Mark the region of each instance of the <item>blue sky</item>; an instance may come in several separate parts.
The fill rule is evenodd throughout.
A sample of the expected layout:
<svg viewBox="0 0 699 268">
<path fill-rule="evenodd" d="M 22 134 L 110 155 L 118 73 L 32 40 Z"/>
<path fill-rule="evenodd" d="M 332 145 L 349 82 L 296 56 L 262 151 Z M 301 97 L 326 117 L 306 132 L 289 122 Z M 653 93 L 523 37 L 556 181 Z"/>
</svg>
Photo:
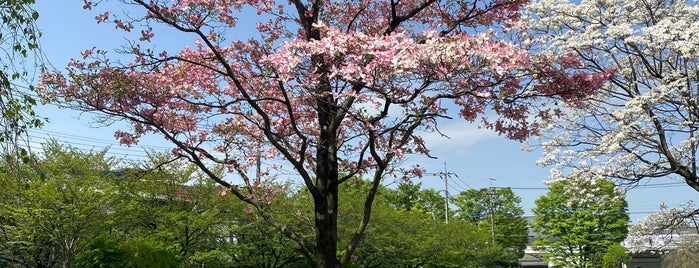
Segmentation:
<svg viewBox="0 0 699 268">
<path fill-rule="evenodd" d="M 491 183 L 497 187 L 513 187 L 515 193 L 522 198 L 522 204 L 527 214 L 531 214 L 530 209 L 534 207 L 534 200 L 546 192 L 546 186 L 542 183 L 549 178 L 548 168 L 535 165 L 541 152 L 526 152 L 521 150 L 518 142 L 508 140 L 484 129 L 480 129 L 461 120 L 456 119 L 440 126 L 441 130 L 452 138 L 446 139 L 433 136 L 425 137 L 436 159 L 410 158 L 406 162 L 418 162 L 432 174 L 421 178 L 422 186 L 444 190 L 444 181 L 436 174 L 445 171 L 457 175 L 451 177 L 448 184 L 450 194 L 456 194 L 463 189 L 489 187 Z M 82 10 L 82 1 L 38 1 L 36 8 L 40 13 L 39 26 L 43 33 L 42 48 L 47 58 L 54 67 L 61 71 L 71 58 L 79 58 L 81 51 L 95 47 L 107 50 L 118 48 L 127 42 L 124 32 L 114 30 L 113 24 L 95 24 L 96 11 Z M 48 117 L 50 121 L 43 129 L 32 131 L 31 135 L 36 142 L 49 137 L 65 142 L 82 149 L 101 149 L 108 146 L 113 156 L 142 159 L 146 156 L 145 149 L 153 149 L 159 151 L 169 151 L 170 146 L 159 137 L 149 137 L 143 140 L 140 146 L 130 147 L 119 146 L 113 136 L 116 127 L 90 127 L 93 114 L 61 109 L 48 104 L 37 109 L 41 116 Z M 649 212 L 657 211 L 659 202 L 664 202 L 672 207 L 692 198 L 697 193 L 686 185 L 656 185 L 667 183 L 677 183 L 677 180 L 660 179 L 643 186 L 630 190 L 627 195 L 631 217 L 634 222 Z M 175 36 L 162 35 L 158 35 L 154 44 L 161 49 L 172 49 L 182 47 L 182 41 Z M 141 34 L 136 33 L 128 38 L 137 37 Z"/>
</svg>

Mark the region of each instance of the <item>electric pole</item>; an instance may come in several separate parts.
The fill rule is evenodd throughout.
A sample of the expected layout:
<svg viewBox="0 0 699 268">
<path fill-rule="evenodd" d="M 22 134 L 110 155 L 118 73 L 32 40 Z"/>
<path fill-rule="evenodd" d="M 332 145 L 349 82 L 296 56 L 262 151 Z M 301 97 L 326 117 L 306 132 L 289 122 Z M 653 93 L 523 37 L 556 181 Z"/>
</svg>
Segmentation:
<svg viewBox="0 0 699 268">
<path fill-rule="evenodd" d="M 445 223 L 448 223 L 449 219 L 449 199 L 448 184 L 448 180 L 451 176 L 455 176 L 458 178 L 457 174 L 452 172 L 448 172 L 446 165 L 446 163 L 444 163 L 444 171 L 437 173 L 427 173 L 434 176 L 439 176 L 444 181 L 445 203 Z"/>
<path fill-rule="evenodd" d="M 490 178 L 488 179 L 490 179 L 489 208 L 490 215 L 491 227 L 492 242 L 495 243 L 495 236 L 494 219 L 495 207 L 494 203 L 494 199 L 495 191 L 494 193 L 493 183 L 494 179 Z"/>
<path fill-rule="evenodd" d="M 446 170 L 446 162 L 445 165 L 445 171 L 440 174 L 440 176 L 444 179 L 445 193 L 445 223 L 448 224 L 449 216 L 449 201 L 448 182 L 448 176 Z"/>
</svg>

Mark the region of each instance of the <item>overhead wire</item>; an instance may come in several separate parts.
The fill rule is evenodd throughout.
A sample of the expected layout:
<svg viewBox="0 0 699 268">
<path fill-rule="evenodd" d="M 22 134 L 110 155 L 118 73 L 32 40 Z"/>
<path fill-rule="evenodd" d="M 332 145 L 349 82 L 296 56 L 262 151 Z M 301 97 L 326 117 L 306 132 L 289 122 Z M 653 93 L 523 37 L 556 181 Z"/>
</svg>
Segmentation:
<svg viewBox="0 0 699 268">
<path fill-rule="evenodd" d="M 30 149 L 36 151 L 40 151 L 43 143 L 40 141 L 45 141 L 52 138 L 60 143 L 67 143 L 81 150 L 100 150 L 107 149 L 109 155 L 125 157 L 148 158 L 148 151 L 168 151 L 173 147 L 147 144 L 141 144 L 135 147 L 126 147 L 114 140 L 110 140 L 58 132 L 44 129 L 32 129 L 28 131 Z M 685 186 L 685 182 L 668 182 L 664 183 L 653 183 L 638 185 L 629 188 L 629 190 L 640 189 L 653 189 L 679 187 Z M 447 186 L 460 192 L 469 189 L 475 189 L 458 176 L 454 176 L 457 178 L 452 180 L 452 176 L 447 176 Z M 494 187 L 495 189 L 508 188 L 515 190 L 522 190 L 545 191 L 549 189 L 548 187 Z M 660 210 L 649 211 L 647 207 L 642 211 L 629 210 L 628 214 L 647 214 L 660 212 Z M 284 161 L 277 159 L 266 159 L 266 161 L 273 162 L 269 165 L 275 165 L 282 166 Z M 294 175 L 293 170 L 287 170 L 283 175 Z M 99 115 L 99 112 L 83 111 L 85 113 Z M 38 97 L 38 95 L 31 93 L 27 94 L 33 97 Z M 51 105 L 58 106 L 57 104 L 49 103 Z"/>
<path fill-rule="evenodd" d="M 30 149 L 37 152 L 40 152 L 47 141 L 54 140 L 60 144 L 67 144 L 74 148 L 84 151 L 96 151 L 107 150 L 107 154 L 113 156 L 132 157 L 136 157 L 140 159 L 148 157 L 148 151 L 167 151 L 169 147 L 144 144 L 132 147 L 126 147 L 115 141 L 111 141 L 90 137 L 67 134 L 54 131 L 42 130 L 29 130 L 28 133 Z"/>
<path fill-rule="evenodd" d="M 461 177 L 457 176 L 455 176 L 456 178 L 455 183 L 460 184 L 464 186 L 466 186 L 462 188 L 471 189 L 475 189 L 472 187 L 464 181 Z"/>
<path fill-rule="evenodd" d="M 653 189 L 660 188 L 681 187 L 686 185 L 686 184 L 682 182 L 672 182 L 668 183 L 658 183 L 639 185 L 629 187 L 629 190 L 640 189 Z M 550 188 L 546 187 L 494 187 L 497 188 L 509 188 L 515 190 L 547 190 Z"/>
<path fill-rule="evenodd" d="M 107 150 L 107 155 L 115 157 L 138 161 L 147 159 L 150 152 L 169 152 L 173 147 L 163 145 L 145 144 L 140 144 L 128 147 L 121 144 L 118 141 L 72 134 L 43 129 L 30 129 L 28 132 L 30 150 L 34 152 L 41 152 L 46 141 L 50 140 L 54 140 L 61 144 L 67 144 L 81 151 L 96 151 Z M 298 175 L 293 170 L 288 168 L 284 160 L 272 158 L 264 159 L 266 165 L 269 167 L 275 166 L 275 175 L 282 176 L 291 176 Z"/>
<path fill-rule="evenodd" d="M 685 187 L 687 183 L 681 182 L 665 182 L 661 183 L 652 183 L 636 185 L 627 190 L 643 190 L 664 188 Z M 658 206 L 635 206 L 628 208 L 628 214 L 633 215 L 646 215 L 661 212 Z M 509 188 L 515 191 L 547 191 L 550 189 L 547 187 L 509 187 L 497 186 L 493 188 L 499 189 Z M 680 205 L 679 204 L 665 204 L 670 207 L 674 207 Z"/>
<path fill-rule="evenodd" d="M 447 181 L 447 184 L 450 188 L 458 191 L 458 193 L 466 191 L 466 189 L 454 183 L 449 183 L 451 182 Z M 454 196 L 454 194 L 450 194 L 453 196 Z"/>
</svg>

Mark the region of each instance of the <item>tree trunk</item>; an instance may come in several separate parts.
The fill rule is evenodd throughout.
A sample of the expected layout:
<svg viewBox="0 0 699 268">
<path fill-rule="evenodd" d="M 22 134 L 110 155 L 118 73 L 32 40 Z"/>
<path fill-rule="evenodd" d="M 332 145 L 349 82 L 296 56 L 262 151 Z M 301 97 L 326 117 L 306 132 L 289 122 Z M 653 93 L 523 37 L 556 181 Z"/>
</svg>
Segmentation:
<svg viewBox="0 0 699 268">
<path fill-rule="evenodd" d="M 338 266 L 337 253 L 337 194 L 338 192 L 337 179 L 318 179 L 318 184 L 326 184 L 318 188 L 325 186 L 325 189 L 319 189 L 320 195 L 314 200 L 315 206 L 315 221 L 317 246 L 316 253 L 316 267 L 321 268 L 334 268 Z"/>
<path fill-rule="evenodd" d="M 316 154 L 316 174 L 314 201 L 316 237 L 317 244 L 316 253 L 316 267 L 321 268 L 333 268 L 338 267 L 337 252 L 337 219 L 338 197 L 338 180 L 339 172 L 337 158 L 337 148 L 338 144 L 337 137 L 339 123 L 334 121 L 337 117 L 338 109 L 333 98 L 332 94 L 325 94 L 332 92 L 327 79 L 321 79 L 318 89 L 319 96 L 317 100 L 318 110 L 318 121 L 320 128 L 320 132 L 318 138 L 318 148 Z"/>
<path fill-rule="evenodd" d="M 336 154 L 336 144 L 334 131 L 322 130 L 320 135 L 317 159 L 316 181 L 315 185 L 316 193 L 313 197 L 314 201 L 315 222 L 317 247 L 316 248 L 316 267 L 321 268 L 334 268 L 338 266 L 337 253 L 337 219 L 338 197 L 338 166 Z M 321 126 L 327 126 L 327 124 L 321 124 Z"/>
</svg>

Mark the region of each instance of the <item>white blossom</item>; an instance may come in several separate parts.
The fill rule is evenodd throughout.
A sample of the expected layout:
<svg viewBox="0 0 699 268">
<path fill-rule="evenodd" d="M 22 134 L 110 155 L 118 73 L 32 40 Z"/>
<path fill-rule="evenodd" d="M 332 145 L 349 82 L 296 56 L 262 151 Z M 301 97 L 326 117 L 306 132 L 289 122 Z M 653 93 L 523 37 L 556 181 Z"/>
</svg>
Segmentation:
<svg viewBox="0 0 699 268">
<path fill-rule="evenodd" d="M 583 57 L 587 69 L 591 71 L 613 70 L 614 75 L 599 94 L 593 98 L 585 108 L 561 107 L 561 116 L 551 122 L 542 133 L 541 145 L 544 152 L 538 164 L 552 166 L 551 178 L 580 177 L 584 174 L 615 179 L 623 183 L 635 183 L 644 178 L 680 175 L 699 189 L 699 177 L 694 169 L 699 135 L 699 50 L 699 9 L 694 2 L 661 0 L 583 0 L 578 3 L 565 0 L 539 0 L 528 5 L 525 12 L 532 34 L 545 39 L 548 47 L 542 48 L 554 53 L 574 53 Z"/>
<path fill-rule="evenodd" d="M 697 225 L 699 218 L 698 211 L 693 202 L 690 200 L 675 208 L 668 208 L 665 204 L 661 204 L 659 212 L 649 215 L 631 226 L 627 238 L 623 244 L 633 252 L 652 251 L 662 253 L 674 249 L 686 247 L 695 247 L 699 241 L 699 236 L 696 231 Z"/>
</svg>

